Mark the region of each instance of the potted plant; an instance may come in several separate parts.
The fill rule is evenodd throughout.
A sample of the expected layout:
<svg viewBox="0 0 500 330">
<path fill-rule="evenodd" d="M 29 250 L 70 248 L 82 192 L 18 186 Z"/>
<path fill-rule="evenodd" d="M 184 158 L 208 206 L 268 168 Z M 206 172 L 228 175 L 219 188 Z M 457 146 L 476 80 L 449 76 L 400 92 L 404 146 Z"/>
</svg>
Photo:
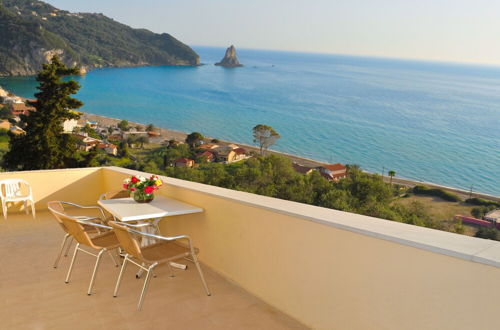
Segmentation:
<svg viewBox="0 0 500 330">
<path fill-rule="evenodd" d="M 151 202 L 154 198 L 154 192 L 160 188 L 163 184 L 162 180 L 157 177 L 154 175 L 149 178 L 147 178 L 140 176 L 133 176 L 124 180 L 123 189 L 130 191 L 133 198 L 136 202 L 141 203 L 147 203 Z"/>
</svg>

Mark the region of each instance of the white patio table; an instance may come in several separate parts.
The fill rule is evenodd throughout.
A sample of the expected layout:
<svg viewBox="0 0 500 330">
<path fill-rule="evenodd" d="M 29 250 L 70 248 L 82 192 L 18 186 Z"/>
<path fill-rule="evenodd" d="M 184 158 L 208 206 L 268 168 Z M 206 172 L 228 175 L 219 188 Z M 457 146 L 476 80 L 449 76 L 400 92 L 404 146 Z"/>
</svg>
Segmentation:
<svg viewBox="0 0 500 330">
<path fill-rule="evenodd" d="M 149 223 L 153 226 L 141 227 L 142 231 L 148 232 L 148 229 L 153 229 L 157 234 L 161 235 L 158 225 L 161 219 L 165 217 L 183 215 L 203 212 L 203 209 L 171 198 L 160 196 L 155 196 L 155 199 L 149 203 L 137 203 L 131 198 L 124 198 L 104 200 L 99 200 L 98 204 L 112 215 L 118 220 L 124 222 Z M 173 263 L 171 265 L 178 268 L 185 269 L 185 265 Z M 148 245 L 149 241 L 143 240 L 141 244 Z"/>
</svg>

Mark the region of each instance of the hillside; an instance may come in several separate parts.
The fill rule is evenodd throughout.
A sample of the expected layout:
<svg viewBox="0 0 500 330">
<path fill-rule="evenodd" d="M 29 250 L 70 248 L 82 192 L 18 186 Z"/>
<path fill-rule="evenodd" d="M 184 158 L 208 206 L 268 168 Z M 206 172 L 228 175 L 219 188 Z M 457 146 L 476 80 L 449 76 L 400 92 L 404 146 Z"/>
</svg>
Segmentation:
<svg viewBox="0 0 500 330">
<path fill-rule="evenodd" d="M 72 13 L 58 9 L 44 2 L 29 0 L 0 0 L 0 76 L 13 75 L 28 75 L 33 74 L 54 54 L 59 54 L 67 65 L 78 65 L 88 69 L 99 67 L 157 65 L 199 65 L 199 56 L 189 47 L 168 34 L 157 34 L 144 29 L 135 29 L 115 21 L 101 14 L 83 13 Z"/>
</svg>

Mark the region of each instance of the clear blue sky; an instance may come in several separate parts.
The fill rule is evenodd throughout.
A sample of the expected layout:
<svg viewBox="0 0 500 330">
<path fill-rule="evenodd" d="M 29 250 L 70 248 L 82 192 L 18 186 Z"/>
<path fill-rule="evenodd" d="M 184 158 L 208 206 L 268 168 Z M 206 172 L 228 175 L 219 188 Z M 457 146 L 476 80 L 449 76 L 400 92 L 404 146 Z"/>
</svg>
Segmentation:
<svg viewBox="0 0 500 330">
<path fill-rule="evenodd" d="M 500 64 L 500 1 L 494 0 L 83 0 L 45 0 L 57 7 L 71 11 L 100 12 L 128 25 L 147 28 L 155 32 L 168 32 L 187 44 L 194 45 L 227 46 L 234 43 L 237 47 L 364 55 L 450 61 Z"/>
</svg>

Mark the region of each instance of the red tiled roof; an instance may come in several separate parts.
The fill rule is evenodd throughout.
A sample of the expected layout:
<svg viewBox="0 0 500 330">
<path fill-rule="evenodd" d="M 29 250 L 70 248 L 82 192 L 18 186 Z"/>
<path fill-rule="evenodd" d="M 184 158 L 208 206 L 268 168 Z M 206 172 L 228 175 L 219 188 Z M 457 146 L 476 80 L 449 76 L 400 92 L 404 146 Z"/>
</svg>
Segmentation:
<svg viewBox="0 0 500 330">
<path fill-rule="evenodd" d="M 214 157 L 214 154 L 212 152 L 208 151 L 204 151 L 204 152 L 197 154 L 197 157 L 206 157 L 208 159 Z"/>
<path fill-rule="evenodd" d="M 246 150 L 244 148 L 238 147 L 240 148 L 237 148 L 233 150 L 236 154 L 240 155 L 241 154 L 246 154 Z"/>
<path fill-rule="evenodd" d="M 321 166 L 331 171 L 337 171 L 346 170 L 346 166 L 342 164 L 338 163 L 335 164 L 333 164 Z"/>
<path fill-rule="evenodd" d="M 180 158 L 176 160 L 175 163 L 186 163 L 193 162 L 193 160 L 186 158 Z"/>
</svg>

